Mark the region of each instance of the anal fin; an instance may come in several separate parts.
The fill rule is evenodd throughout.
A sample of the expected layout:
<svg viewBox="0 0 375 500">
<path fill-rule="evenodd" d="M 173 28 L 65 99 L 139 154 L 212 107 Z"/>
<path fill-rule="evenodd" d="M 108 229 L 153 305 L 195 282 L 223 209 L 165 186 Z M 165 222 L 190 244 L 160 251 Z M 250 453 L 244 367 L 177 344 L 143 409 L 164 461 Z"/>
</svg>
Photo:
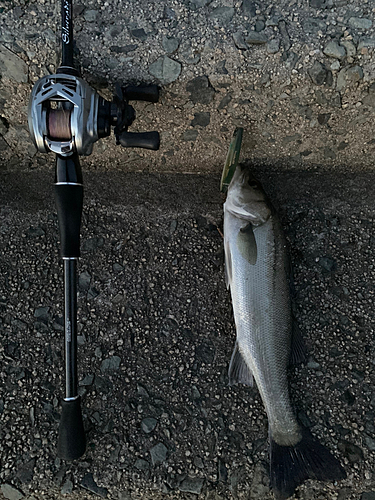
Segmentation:
<svg viewBox="0 0 375 500">
<path fill-rule="evenodd" d="M 238 346 L 238 342 L 236 341 L 233 353 L 231 359 L 228 372 L 229 378 L 229 385 L 235 385 L 241 383 L 252 387 L 254 383 L 253 375 L 244 360 L 241 354 Z"/>
<path fill-rule="evenodd" d="M 290 365 L 297 365 L 302 363 L 306 361 L 307 357 L 307 350 L 305 342 L 303 338 L 300 330 L 296 321 L 294 317 L 292 319 L 292 333 L 291 346 Z"/>
</svg>

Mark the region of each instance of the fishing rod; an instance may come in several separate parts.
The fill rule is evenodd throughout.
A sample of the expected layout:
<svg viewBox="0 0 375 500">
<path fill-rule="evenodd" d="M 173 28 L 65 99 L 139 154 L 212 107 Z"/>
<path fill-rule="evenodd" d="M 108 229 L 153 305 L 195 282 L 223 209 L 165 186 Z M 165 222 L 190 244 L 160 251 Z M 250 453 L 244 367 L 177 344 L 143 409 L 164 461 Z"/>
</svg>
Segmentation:
<svg viewBox="0 0 375 500">
<path fill-rule="evenodd" d="M 61 32 L 62 50 L 62 62 L 55 74 L 45 76 L 36 82 L 33 88 L 29 102 L 28 119 L 30 133 L 38 151 L 43 153 L 52 152 L 56 153 L 56 163 L 54 188 L 60 234 L 61 249 L 64 271 L 64 321 L 65 343 L 65 397 L 62 402 L 62 412 L 60 421 L 57 451 L 58 456 L 65 460 L 73 460 L 81 457 L 87 448 L 81 408 L 81 399 L 78 393 L 77 353 L 77 262 L 80 255 L 80 230 L 83 201 L 83 181 L 79 157 L 90 155 L 97 140 L 110 135 L 113 126 L 117 144 L 126 147 L 138 147 L 153 150 L 159 150 L 160 141 L 159 132 L 132 133 L 127 130 L 135 119 L 135 111 L 128 101 L 139 100 L 156 103 L 159 98 L 159 89 L 156 85 L 120 87 L 117 83 L 112 101 L 107 101 L 85 82 L 74 65 L 73 42 L 72 0 L 62 0 L 61 5 L 62 28 Z"/>
</svg>

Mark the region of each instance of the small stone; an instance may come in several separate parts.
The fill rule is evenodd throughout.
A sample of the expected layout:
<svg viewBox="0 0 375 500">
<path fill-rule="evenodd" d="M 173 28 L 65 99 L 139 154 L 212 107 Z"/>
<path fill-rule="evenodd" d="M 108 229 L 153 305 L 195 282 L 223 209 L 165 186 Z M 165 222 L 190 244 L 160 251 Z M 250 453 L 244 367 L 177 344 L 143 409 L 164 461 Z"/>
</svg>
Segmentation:
<svg viewBox="0 0 375 500">
<path fill-rule="evenodd" d="M 250 45 L 259 45 L 266 44 L 268 40 L 267 36 L 264 33 L 250 32 L 248 36 L 246 38 L 246 43 Z"/>
<path fill-rule="evenodd" d="M 104 239 L 101 237 L 94 237 L 88 239 L 84 241 L 83 247 L 83 251 L 87 252 L 91 252 L 96 250 L 99 248 L 103 247 L 104 243 Z"/>
<path fill-rule="evenodd" d="M 255 17 L 256 15 L 256 6 L 254 1 L 252 0 L 243 0 L 242 5 L 242 9 L 244 13 L 245 14 L 250 17 Z"/>
<path fill-rule="evenodd" d="M 319 258 L 319 263 L 323 270 L 327 272 L 331 272 L 335 270 L 336 268 L 336 264 L 335 260 L 330 257 L 326 256 Z"/>
<path fill-rule="evenodd" d="M 343 395 L 342 399 L 350 406 L 352 406 L 354 403 L 356 398 L 355 397 L 350 391 L 348 388 L 343 394 Z"/>
<path fill-rule="evenodd" d="M 27 236 L 34 238 L 36 238 L 41 237 L 45 235 L 45 231 L 40 227 L 31 227 L 26 231 Z"/>
<path fill-rule="evenodd" d="M 35 465 L 36 465 L 36 460 L 37 459 L 33 458 L 19 467 L 17 471 L 16 476 L 23 484 L 27 484 L 31 482 L 33 478 Z"/>
<path fill-rule="evenodd" d="M 318 115 L 318 123 L 321 125 L 326 125 L 328 122 L 331 116 L 331 113 L 322 113 Z"/>
<path fill-rule="evenodd" d="M 363 70 L 360 66 L 353 66 L 355 67 L 351 67 L 346 70 L 346 79 L 347 83 L 351 84 L 356 83 L 363 79 L 364 75 Z"/>
<path fill-rule="evenodd" d="M 189 129 L 183 133 L 183 140 L 187 142 L 193 142 L 197 139 L 198 135 L 198 131 L 197 130 Z"/>
<path fill-rule="evenodd" d="M 182 45 L 179 50 L 179 53 L 180 57 L 185 64 L 191 65 L 198 64 L 201 58 L 200 53 L 197 52 L 195 48 L 193 51 L 192 45 L 190 40 L 186 40 Z"/>
<path fill-rule="evenodd" d="M 98 296 L 100 292 L 94 287 L 92 287 L 88 290 L 87 297 L 90 299 L 94 299 Z"/>
<path fill-rule="evenodd" d="M 154 446 L 154 447 L 150 449 L 150 452 L 152 463 L 154 466 L 162 463 L 166 460 L 167 456 L 168 450 L 164 444 L 163 443 L 159 443 Z"/>
<path fill-rule="evenodd" d="M 229 23 L 232 19 L 234 15 L 234 8 L 230 7 L 216 7 L 209 15 L 209 19 L 217 21 L 223 24 L 225 24 Z"/>
<path fill-rule="evenodd" d="M 165 19 L 172 20 L 176 18 L 176 12 L 171 8 L 169 6 L 165 6 L 164 8 L 163 17 Z"/>
<path fill-rule="evenodd" d="M 188 477 L 187 478 L 183 480 L 181 484 L 179 486 L 179 490 L 183 492 L 193 493 L 194 494 L 198 495 L 201 493 L 204 482 L 204 479 L 200 478 L 196 478 Z"/>
<path fill-rule="evenodd" d="M 8 49 L 2 45 L 0 45 L 0 73 L 2 77 L 6 77 L 20 83 L 26 83 L 28 80 L 28 68 L 25 62 L 13 52 Z"/>
<path fill-rule="evenodd" d="M 308 73 L 312 80 L 314 84 L 318 85 L 322 85 L 327 82 L 327 78 L 328 72 L 324 65 L 318 61 L 315 61 L 313 66 L 308 70 Z"/>
<path fill-rule="evenodd" d="M 110 47 L 110 50 L 118 54 L 126 54 L 132 52 L 138 48 L 138 45 L 136 44 L 127 44 L 129 45 L 119 46 L 114 45 Z"/>
<path fill-rule="evenodd" d="M 6 134 L 9 128 L 9 124 L 7 120 L 5 118 L 1 117 L 0 118 L 0 135 L 2 135 L 2 136 Z"/>
<path fill-rule="evenodd" d="M 86 271 L 83 272 L 79 274 L 79 280 L 78 284 L 80 289 L 86 291 L 90 288 L 91 279 L 91 275 Z"/>
<path fill-rule="evenodd" d="M 361 38 L 358 44 L 358 48 L 357 49 L 359 53 L 361 52 L 363 48 L 370 49 L 371 49 L 375 48 L 375 38 Z"/>
<path fill-rule="evenodd" d="M 308 368 L 312 369 L 317 370 L 320 368 L 320 364 L 313 360 L 310 360 L 307 364 L 307 368 Z"/>
<path fill-rule="evenodd" d="M 162 42 L 163 47 L 167 54 L 171 54 L 177 51 L 180 43 L 179 39 L 174 37 L 170 37 L 164 36 Z"/>
<path fill-rule="evenodd" d="M 94 480 L 93 475 L 92 473 L 87 473 L 83 478 L 81 482 L 81 486 L 91 492 L 103 498 L 107 498 L 108 493 L 107 489 L 103 487 L 99 487 Z"/>
<path fill-rule="evenodd" d="M 351 463 L 357 463 L 363 460 L 363 451 L 356 445 L 344 440 L 343 440 L 338 443 L 338 448 L 341 452 L 345 454 Z"/>
<path fill-rule="evenodd" d="M 84 5 L 79 3 L 80 4 L 74 4 L 73 7 L 73 18 L 79 17 L 83 12 L 85 8 Z"/>
<path fill-rule="evenodd" d="M 101 368 L 100 368 L 102 372 L 116 370 L 118 370 L 120 366 L 121 362 L 121 358 L 118 356 L 111 356 L 111 357 L 104 359 L 101 364 Z"/>
<path fill-rule="evenodd" d="M 2 484 L 0 488 L 3 495 L 7 500 L 19 500 L 23 498 L 24 498 L 24 494 L 17 489 L 11 485 L 7 483 L 3 484 Z"/>
<path fill-rule="evenodd" d="M 257 500 L 264 497 L 264 496 L 269 495 L 269 484 L 268 479 L 267 472 L 265 468 L 262 464 L 257 464 L 255 468 L 253 477 L 250 489 L 249 499 L 253 500 Z"/>
<path fill-rule="evenodd" d="M 372 93 L 367 95 L 362 99 L 362 103 L 367 106 L 371 107 L 375 107 L 375 93 Z"/>
<path fill-rule="evenodd" d="M 0 150 L 1 152 L 7 150 L 9 147 L 8 143 L 7 143 L 3 137 L 0 137 Z"/>
<path fill-rule="evenodd" d="M 255 27 L 255 31 L 257 32 L 261 32 L 263 29 L 264 31 L 265 25 L 264 21 L 259 20 L 257 21 L 256 22 Z"/>
<path fill-rule="evenodd" d="M 365 18 L 355 17 L 351 17 L 349 20 L 349 25 L 351 28 L 365 30 L 370 29 L 372 26 L 372 20 Z"/>
<path fill-rule="evenodd" d="M 215 94 L 215 90 L 210 86 L 209 80 L 207 76 L 200 76 L 202 77 L 197 77 L 189 81 L 186 86 L 186 90 L 191 93 L 190 100 L 195 104 L 200 103 L 205 105 L 210 104 L 213 99 Z"/>
<path fill-rule="evenodd" d="M 164 84 L 168 84 L 173 82 L 179 77 L 182 68 L 181 63 L 171 59 L 167 56 L 164 56 L 159 58 L 153 63 L 149 66 L 149 72 Z"/>
<path fill-rule="evenodd" d="M 84 14 L 85 21 L 88 22 L 95 22 L 97 18 L 98 14 L 98 11 L 96 10 L 87 10 Z"/>
<path fill-rule="evenodd" d="M 194 114 L 194 118 L 191 123 L 191 124 L 193 127 L 198 126 L 205 127 L 209 125 L 210 121 L 210 113 L 208 112 L 202 112 L 200 113 L 196 113 Z"/>
<path fill-rule="evenodd" d="M 370 451 L 375 451 L 375 439 L 369 436 L 365 436 L 365 438 L 364 440 L 366 445 Z"/>
<path fill-rule="evenodd" d="M 277 53 L 280 49 L 280 40 L 278 39 L 273 39 L 269 41 L 268 40 L 266 47 L 267 53 L 272 54 L 273 54 Z"/>
<path fill-rule="evenodd" d="M 82 386 L 88 386 L 92 385 L 92 384 L 94 380 L 94 374 L 89 374 L 85 376 L 84 379 L 79 382 L 79 385 Z"/>
<path fill-rule="evenodd" d="M 34 317 L 36 318 L 40 321 L 48 322 L 50 319 L 50 317 L 49 313 L 50 307 L 46 306 L 44 307 L 40 307 L 34 310 Z"/>
<path fill-rule="evenodd" d="M 229 92 L 227 95 L 223 97 L 223 98 L 220 102 L 217 108 L 217 110 L 220 110 L 226 108 L 226 106 L 230 103 L 232 99 L 232 96 Z"/>
<path fill-rule="evenodd" d="M 71 480 L 69 479 L 67 479 L 64 483 L 61 489 L 61 493 L 64 495 L 71 494 L 73 490 L 73 484 Z"/>
<path fill-rule="evenodd" d="M 245 50 L 249 48 L 248 47 L 244 40 L 243 33 L 239 31 L 238 31 L 233 34 L 233 39 L 235 44 L 237 48 L 241 50 Z"/>
<path fill-rule="evenodd" d="M 114 263 L 112 269 L 113 267 L 113 271 L 117 273 L 122 271 L 123 270 L 123 266 L 122 265 L 118 263 Z"/>
<path fill-rule="evenodd" d="M 141 429 L 147 434 L 151 433 L 155 428 L 157 424 L 157 420 L 155 418 L 149 417 L 144 419 L 143 419 L 141 423 Z"/>
<path fill-rule="evenodd" d="M 352 57 L 354 57 L 356 54 L 356 48 L 352 41 L 348 40 L 341 40 L 340 43 L 346 50 L 347 56 Z"/>
<path fill-rule="evenodd" d="M 193 462 L 196 467 L 201 469 L 204 468 L 204 464 L 202 459 L 200 458 L 202 457 L 195 457 L 193 461 Z"/>
<path fill-rule="evenodd" d="M 134 465 L 134 467 L 141 471 L 144 471 L 150 469 L 150 463 L 145 460 L 141 459 L 137 459 Z"/>
<path fill-rule="evenodd" d="M 323 52 L 326 56 L 342 60 L 346 55 L 346 51 L 345 48 L 339 45 L 336 41 L 332 40 L 324 47 Z"/>
<path fill-rule="evenodd" d="M 132 36 L 138 39 L 143 42 L 147 39 L 147 35 L 144 29 L 142 28 L 138 29 L 131 30 L 131 32 Z"/>
<path fill-rule="evenodd" d="M 222 482 L 226 483 L 228 479 L 228 472 L 227 468 L 225 464 L 222 460 L 219 460 L 218 467 L 218 478 L 220 482 Z"/>
<path fill-rule="evenodd" d="M 330 67 L 332 71 L 338 71 L 340 68 L 340 62 L 338 60 L 334 61 L 331 65 L 331 67 Z"/>
</svg>

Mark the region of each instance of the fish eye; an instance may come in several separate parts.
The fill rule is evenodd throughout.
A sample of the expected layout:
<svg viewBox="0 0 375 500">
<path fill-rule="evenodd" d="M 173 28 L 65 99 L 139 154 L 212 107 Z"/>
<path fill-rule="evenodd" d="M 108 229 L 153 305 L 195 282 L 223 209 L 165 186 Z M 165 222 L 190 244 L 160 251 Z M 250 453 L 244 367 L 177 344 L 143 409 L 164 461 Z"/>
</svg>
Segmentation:
<svg viewBox="0 0 375 500">
<path fill-rule="evenodd" d="M 254 180 L 249 180 L 248 184 L 249 184 L 250 187 L 254 189 L 258 189 L 258 183 Z"/>
</svg>

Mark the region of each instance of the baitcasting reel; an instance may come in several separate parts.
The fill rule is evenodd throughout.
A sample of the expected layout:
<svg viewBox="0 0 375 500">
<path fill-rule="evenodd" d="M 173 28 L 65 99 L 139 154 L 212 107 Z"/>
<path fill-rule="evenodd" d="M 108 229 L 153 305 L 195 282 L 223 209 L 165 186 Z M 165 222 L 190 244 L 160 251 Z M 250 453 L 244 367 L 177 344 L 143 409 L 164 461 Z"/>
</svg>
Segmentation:
<svg viewBox="0 0 375 500">
<path fill-rule="evenodd" d="M 74 70 L 69 67 L 69 73 L 59 73 L 46 76 L 37 81 L 33 88 L 29 103 L 29 110 L 28 117 L 30 133 L 38 151 L 44 153 L 51 151 L 62 156 L 70 156 L 74 151 L 79 155 L 91 155 L 93 148 L 93 144 L 99 139 L 110 135 L 112 125 L 118 143 L 125 147 L 137 147 L 155 150 L 159 150 L 160 140 L 158 132 L 135 133 L 127 132 L 128 127 L 132 124 L 135 118 L 134 108 L 127 103 L 131 100 L 139 100 L 157 103 L 159 96 L 158 87 L 154 85 L 146 86 L 131 86 L 123 88 L 116 84 L 114 102 L 106 101 L 80 77 L 73 74 Z"/>
</svg>

